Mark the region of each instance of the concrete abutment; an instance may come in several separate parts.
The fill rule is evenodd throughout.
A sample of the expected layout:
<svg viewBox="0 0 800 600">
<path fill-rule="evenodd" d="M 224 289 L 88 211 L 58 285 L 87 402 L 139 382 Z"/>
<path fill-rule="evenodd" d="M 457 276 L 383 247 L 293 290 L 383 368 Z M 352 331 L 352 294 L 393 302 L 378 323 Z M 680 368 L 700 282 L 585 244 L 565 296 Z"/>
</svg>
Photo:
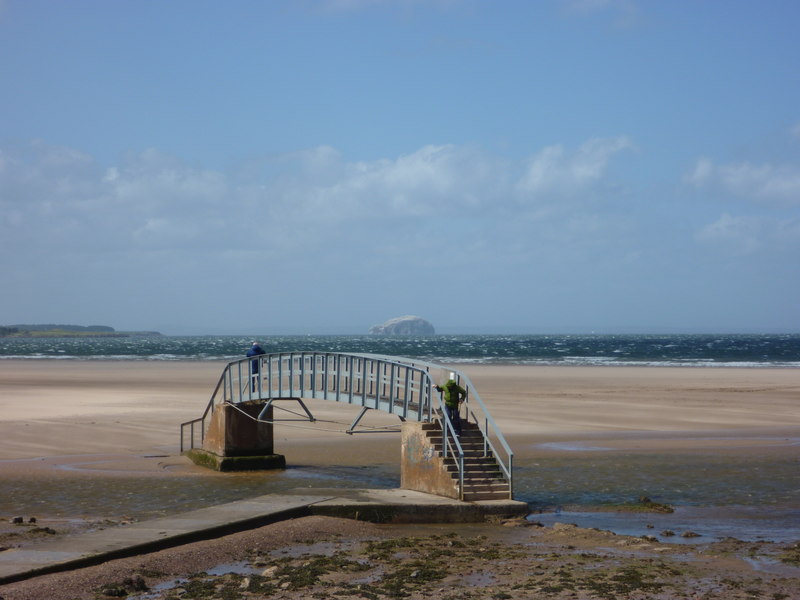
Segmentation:
<svg viewBox="0 0 800 600">
<path fill-rule="evenodd" d="M 186 455 L 196 464 L 220 471 L 232 471 L 278 469 L 285 468 L 285 456 L 274 453 L 274 439 L 271 406 L 261 420 L 257 420 L 264 406 L 264 401 L 247 401 L 235 406 L 229 403 L 218 404 L 214 408 L 203 443 L 202 448 L 189 450 Z"/>
</svg>

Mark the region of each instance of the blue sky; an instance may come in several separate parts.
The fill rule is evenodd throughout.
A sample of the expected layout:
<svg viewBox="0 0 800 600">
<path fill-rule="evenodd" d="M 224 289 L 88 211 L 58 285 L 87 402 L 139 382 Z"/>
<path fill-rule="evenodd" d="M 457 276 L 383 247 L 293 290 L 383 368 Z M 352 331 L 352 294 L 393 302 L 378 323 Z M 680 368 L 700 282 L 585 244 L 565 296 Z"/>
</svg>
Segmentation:
<svg viewBox="0 0 800 600">
<path fill-rule="evenodd" d="M 800 35 L 800 3 L 792 1 L 485 0 L 103 1 L 0 0 L 0 303 L 0 324 L 44 322 L 110 325 L 119 329 L 157 329 L 167 333 L 359 333 L 392 317 L 414 313 L 431 321 L 439 332 L 800 332 Z"/>
</svg>

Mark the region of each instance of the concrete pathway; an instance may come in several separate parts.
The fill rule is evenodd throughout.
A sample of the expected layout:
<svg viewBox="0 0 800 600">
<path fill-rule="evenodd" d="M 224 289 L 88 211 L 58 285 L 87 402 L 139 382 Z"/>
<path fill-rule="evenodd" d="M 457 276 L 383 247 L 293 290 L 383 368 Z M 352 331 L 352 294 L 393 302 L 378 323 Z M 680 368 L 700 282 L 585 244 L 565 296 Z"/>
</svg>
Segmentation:
<svg viewBox="0 0 800 600">
<path fill-rule="evenodd" d="M 89 532 L 21 549 L 10 549 L 0 552 L 0 585 L 48 573 L 84 567 L 123 557 L 136 555 L 258 527 L 282 520 L 312 515 L 334 516 L 377 522 L 411 523 L 478 522 L 490 517 L 525 516 L 528 511 L 527 504 L 511 500 L 472 502 L 464 502 L 414 491 L 398 489 L 350 490 L 337 488 L 304 490 L 296 495 L 268 495 L 205 508 L 182 514 Z"/>
</svg>

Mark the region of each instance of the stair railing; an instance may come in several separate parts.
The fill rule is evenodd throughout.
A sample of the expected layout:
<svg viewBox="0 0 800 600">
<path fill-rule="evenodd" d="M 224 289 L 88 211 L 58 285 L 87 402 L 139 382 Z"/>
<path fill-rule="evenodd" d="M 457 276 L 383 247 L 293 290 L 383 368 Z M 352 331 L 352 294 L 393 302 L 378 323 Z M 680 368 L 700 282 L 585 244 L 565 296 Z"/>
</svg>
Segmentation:
<svg viewBox="0 0 800 600">
<path fill-rule="evenodd" d="M 468 376 L 462 372 L 455 370 L 456 382 L 467 391 L 467 397 L 464 403 L 467 420 L 476 424 L 482 435 L 484 456 L 493 456 L 508 482 L 510 497 L 513 497 L 513 452 Z"/>
<path fill-rule="evenodd" d="M 464 484 L 465 474 L 464 451 L 453 425 L 447 416 L 444 401 L 440 395 L 439 402 L 438 419 L 441 425 L 442 437 L 442 457 L 445 461 L 452 456 L 457 468 L 459 499 L 464 500 L 465 488 Z"/>
<path fill-rule="evenodd" d="M 215 399 L 224 383 L 226 371 L 223 371 L 201 417 L 189 421 L 181 424 L 180 448 L 181 454 L 187 449 L 201 447 L 203 443 L 208 424 L 206 420 L 209 414 L 213 412 L 215 403 Z M 198 445 L 196 437 L 199 434 L 200 439 Z M 188 434 L 188 444 L 185 443 L 187 434 Z"/>
</svg>

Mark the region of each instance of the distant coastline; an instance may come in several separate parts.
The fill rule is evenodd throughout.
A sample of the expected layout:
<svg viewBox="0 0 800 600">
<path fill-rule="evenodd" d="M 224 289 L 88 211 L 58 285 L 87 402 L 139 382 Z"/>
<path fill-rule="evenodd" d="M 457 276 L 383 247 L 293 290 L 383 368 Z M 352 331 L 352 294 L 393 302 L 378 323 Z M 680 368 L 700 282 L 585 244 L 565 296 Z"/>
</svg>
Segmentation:
<svg viewBox="0 0 800 600">
<path fill-rule="evenodd" d="M 25 338 L 64 338 L 87 337 L 116 338 L 150 336 L 161 336 L 161 332 L 153 331 L 116 331 L 113 327 L 102 325 L 83 326 L 79 325 L 33 324 L 18 324 L 16 325 L 0 326 L 0 337 Z"/>
</svg>

